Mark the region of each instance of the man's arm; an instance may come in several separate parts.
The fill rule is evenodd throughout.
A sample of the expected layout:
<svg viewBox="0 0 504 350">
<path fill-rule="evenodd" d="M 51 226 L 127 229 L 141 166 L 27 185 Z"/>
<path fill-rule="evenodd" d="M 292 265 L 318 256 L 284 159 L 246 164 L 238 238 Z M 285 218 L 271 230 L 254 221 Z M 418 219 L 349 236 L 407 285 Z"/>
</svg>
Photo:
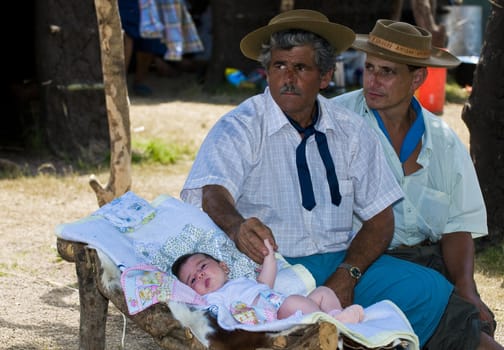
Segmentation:
<svg viewBox="0 0 504 350">
<path fill-rule="evenodd" d="M 390 206 L 365 222 L 353 240 L 347 252 L 344 262 L 352 266 L 357 266 L 363 274 L 369 266 L 386 250 L 393 236 L 394 226 L 394 219 L 392 207 Z M 328 279 L 324 284 L 334 290 L 340 299 L 342 306 L 345 307 L 353 303 L 354 288 L 358 281 L 350 276 L 346 269 L 338 268 Z"/>
<path fill-rule="evenodd" d="M 256 262 L 261 264 L 265 256 L 268 255 L 268 250 L 263 241 L 267 238 L 272 243 L 274 250 L 278 249 L 271 230 L 266 226 L 257 218 L 251 218 L 245 219 L 236 209 L 234 200 L 228 190 L 222 186 L 218 185 L 205 185 L 202 191 L 202 208 L 210 217 L 235 243 L 238 249 Z"/>
<path fill-rule="evenodd" d="M 493 319 L 488 308 L 479 296 L 474 278 L 474 259 L 475 253 L 474 242 L 469 232 L 453 232 L 455 233 L 443 234 L 441 241 L 441 246 L 443 258 L 448 271 L 449 278 L 456 288 L 457 293 L 463 298 L 475 305 L 480 311 L 480 318 L 493 326 Z"/>
</svg>

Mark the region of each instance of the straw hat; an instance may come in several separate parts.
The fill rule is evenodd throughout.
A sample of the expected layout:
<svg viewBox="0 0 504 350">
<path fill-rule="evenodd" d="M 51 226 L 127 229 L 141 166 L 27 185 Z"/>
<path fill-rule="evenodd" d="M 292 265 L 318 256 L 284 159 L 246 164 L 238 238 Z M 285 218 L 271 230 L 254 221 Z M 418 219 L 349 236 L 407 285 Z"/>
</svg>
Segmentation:
<svg viewBox="0 0 504 350">
<path fill-rule="evenodd" d="M 355 33 L 348 27 L 335 23 L 330 22 L 326 16 L 317 11 L 301 9 L 298 9 L 284 12 L 272 18 L 267 25 L 253 31 L 248 34 L 241 40 L 240 47 L 243 54 L 250 59 L 257 60 L 261 52 L 262 44 L 269 42 L 270 37 L 273 33 L 284 30 L 295 29 L 300 29 L 312 32 L 324 38 L 334 47 L 337 52 L 341 52 L 349 48 L 355 38 Z"/>
<path fill-rule="evenodd" d="M 373 29 L 369 35 L 359 34 L 357 35 L 352 47 L 378 57 L 394 62 L 417 66 L 429 67 L 444 67 L 448 68 L 457 66 L 461 63 L 456 57 L 447 51 L 439 48 L 433 47 L 431 43 L 432 39 L 431 33 L 420 27 L 412 25 L 408 23 L 390 20 L 380 19 L 376 23 Z"/>
</svg>

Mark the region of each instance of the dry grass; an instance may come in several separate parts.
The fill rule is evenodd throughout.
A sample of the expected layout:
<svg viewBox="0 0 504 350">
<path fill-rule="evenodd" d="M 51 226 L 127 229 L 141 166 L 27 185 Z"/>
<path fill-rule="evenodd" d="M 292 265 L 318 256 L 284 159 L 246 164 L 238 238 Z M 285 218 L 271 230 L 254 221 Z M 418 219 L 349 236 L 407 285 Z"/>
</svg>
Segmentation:
<svg viewBox="0 0 504 350">
<path fill-rule="evenodd" d="M 71 222 L 88 215 L 97 208 L 96 198 L 88 184 L 89 174 L 79 175 L 75 174 L 63 177 L 45 176 L 0 180 L 0 210 L 3 214 L 0 223 L 0 337 L 0 349 L 78 349 L 79 307 L 74 266 L 60 259 L 55 250 L 55 226 L 61 223 Z M 157 93 L 152 99 L 132 98 L 131 113 L 131 123 L 134 139 L 148 139 L 154 137 L 196 148 L 218 117 L 233 107 L 242 97 L 230 100 L 222 96 L 208 98 L 183 80 L 165 87 L 166 80 L 153 80 Z M 150 201 L 162 193 L 177 196 L 192 162 L 188 160 L 172 165 L 134 165 L 132 190 Z M 489 275 L 478 271 L 476 278 L 483 298 L 495 312 L 499 323 L 496 338 L 504 344 L 504 300 L 503 275 Z M 120 349 L 123 320 L 115 308 L 111 305 L 107 325 L 107 349 Z M 126 331 L 126 348 L 132 350 L 157 348 L 152 339 L 129 322 Z M 443 116 L 467 143 L 468 133 L 460 118 L 461 105 L 447 105 Z M 96 174 L 102 182 L 108 181 L 108 173 L 102 172 Z"/>
</svg>

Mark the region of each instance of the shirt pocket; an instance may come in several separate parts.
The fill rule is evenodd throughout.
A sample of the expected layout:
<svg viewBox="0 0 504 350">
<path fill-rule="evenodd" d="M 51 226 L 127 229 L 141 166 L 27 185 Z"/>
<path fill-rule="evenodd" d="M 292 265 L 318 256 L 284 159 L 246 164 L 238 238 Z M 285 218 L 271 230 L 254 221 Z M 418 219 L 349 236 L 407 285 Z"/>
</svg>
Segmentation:
<svg viewBox="0 0 504 350">
<path fill-rule="evenodd" d="M 447 193 L 434 189 L 413 184 L 408 185 L 408 198 L 412 204 L 416 207 L 419 215 L 418 221 L 421 231 L 429 233 L 436 241 L 444 231 L 444 230 L 449 218 L 450 197 Z"/>
<path fill-rule="evenodd" d="M 348 234 L 352 231 L 353 217 L 353 205 L 354 199 L 353 182 L 349 180 L 339 180 L 339 190 L 341 197 L 341 202 L 338 206 L 331 204 L 324 208 L 324 213 L 318 217 L 322 220 L 322 232 L 325 232 L 329 235 L 337 234 L 339 242 L 348 240 Z M 332 239 L 334 239 L 333 235 Z"/>
</svg>

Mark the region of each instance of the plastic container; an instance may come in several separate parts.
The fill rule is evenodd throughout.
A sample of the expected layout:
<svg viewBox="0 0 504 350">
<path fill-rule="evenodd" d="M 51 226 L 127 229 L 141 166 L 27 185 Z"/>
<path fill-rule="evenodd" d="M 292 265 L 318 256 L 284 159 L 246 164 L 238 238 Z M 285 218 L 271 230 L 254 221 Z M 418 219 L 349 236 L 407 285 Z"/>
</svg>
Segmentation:
<svg viewBox="0 0 504 350">
<path fill-rule="evenodd" d="M 225 75 L 228 81 L 228 82 L 237 87 L 241 85 L 242 83 L 246 81 L 246 76 L 239 70 L 235 68 L 226 68 L 225 71 Z"/>
<path fill-rule="evenodd" d="M 445 89 L 447 73 L 447 68 L 427 67 L 428 73 L 427 79 L 425 81 L 417 90 L 415 94 L 422 106 L 434 114 L 441 115 L 443 112 L 445 101 Z"/>
<path fill-rule="evenodd" d="M 227 81 L 233 85 L 233 86 L 243 88 L 253 88 L 255 87 L 255 83 L 251 82 L 248 81 L 247 78 L 243 72 L 235 68 L 226 68 L 225 70 L 225 74 Z"/>
</svg>

